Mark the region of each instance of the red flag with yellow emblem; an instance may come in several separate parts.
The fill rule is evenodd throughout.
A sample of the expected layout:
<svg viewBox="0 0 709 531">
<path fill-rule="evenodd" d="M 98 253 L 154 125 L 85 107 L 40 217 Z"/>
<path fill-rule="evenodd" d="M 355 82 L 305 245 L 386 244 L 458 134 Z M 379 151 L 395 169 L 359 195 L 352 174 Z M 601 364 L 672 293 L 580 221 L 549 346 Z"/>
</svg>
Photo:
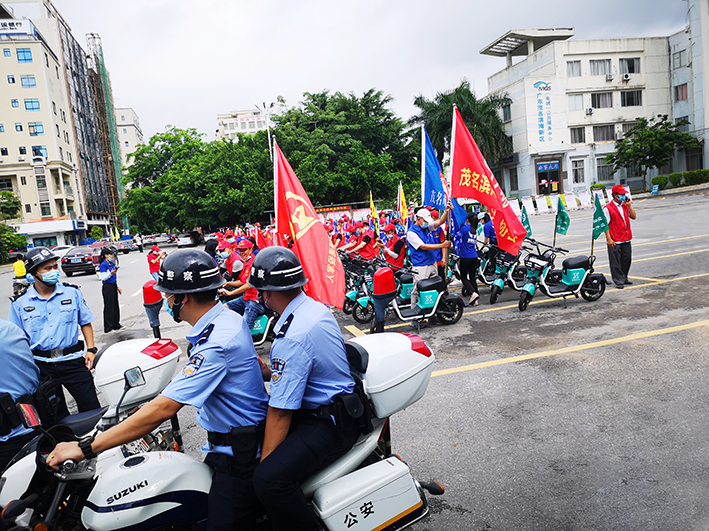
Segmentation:
<svg viewBox="0 0 709 531">
<path fill-rule="evenodd" d="M 526 231 L 514 212 L 473 138 L 465 125 L 457 108 L 454 108 L 452 143 L 451 151 L 452 155 L 451 165 L 452 171 L 451 191 L 454 198 L 473 199 L 488 207 L 496 233 L 499 247 L 510 254 L 517 255 L 524 239 Z"/>
<path fill-rule="evenodd" d="M 292 249 L 300 260 L 305 274 L 309 281 L 304 287 L 306 294 L 319 302 L 342 309 L 345 295 L 345 282 L 343 266 L 326 230 L 315 211 L 299 180 L 277 144 L 274 141 L 274 195 L 276 215 L 276 229 L 280 240 L 292 240 L 293 244 Z"/>
</svg>

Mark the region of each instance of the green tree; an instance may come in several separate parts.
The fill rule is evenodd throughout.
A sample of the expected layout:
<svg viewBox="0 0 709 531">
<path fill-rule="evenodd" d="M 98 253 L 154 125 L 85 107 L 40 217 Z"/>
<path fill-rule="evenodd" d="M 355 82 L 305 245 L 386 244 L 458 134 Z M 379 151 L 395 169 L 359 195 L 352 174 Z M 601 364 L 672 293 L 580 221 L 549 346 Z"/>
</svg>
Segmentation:
<svg viewBox="0 0 709 531">
<path fill-rule="evenodd" d="M 0 220 L 11 219 L 16 217 L 22 205 L 21 201 L 13 192 L 7 191 L 0 191 Z"/>
<path fill-rule="evenodd" d="M 614 172 L 622 168 L 637 167 L 639 173 L 644 179 L 649 169 L 663 166 L 671 160 L 676 149 L 696 149 L 700 147 L 698 140 L 689 134 L 680 131 L 681 127 L 689 124 L 688 120 L 684 119 L 674 123 L 669 120 L 667 115 L 658 115 L 649 120 L 645 118 L 638 118 L 636 125 L 624 134 L 624 138 L 616 143 L 616 150 L 605 158 L 606 163 L 612 165 Z"/>
<path fill-rule="evenodd" d="M 439 160 L 443 164 L 445 154 L 450 151 L 453 109 L 456 105 L 465 123 L 485 158 L 494 166 L 499 164 L 504 156 L 512 152 L 512 139 L 507 135 L 500 113 L 503 107 L 511 104 L 511 99 L 506 95 L 491 94 L 478 100 L 468 81 L 464 79 L 459 86 L 452 90 L 437 93 L 433 99 L 429 100 L 421 95 L 414 98 L 414 104 L 421 111 L 409 120 L 410 126 L 424 124 Z"/>
<path fill-rule="evenodd" d="M 100 226 L 96 225 L 94 225 L 91 229 L 89 234 L 92 239 L 96 240 L 100 240 L 104 235 L 103 230 Z"/>
<path fill-rule="evenodd" d="M 399 180 L 403 182 L 410 194 L 416 189 L 415 184 L 420 178 L 416 161 L 420 145 L 405 130 L 405 124 L 386 106 L 392 101 L 391 97 L 371 88 L 360 97 L 353 94 L 331 93 L 326 90 L 319 93 L 305 93 L 303 101 L 296 107 L 288 109 L 282 114 L 274 117 L 276 125 L 274 133 L 280 146 L 314 204 L 333 204 L 368 200 L 370 189 L 375 198 L 389 198 L 394 201 Z"/>
<path fill-rule="evenodd" d="M 6 263 L 8 259 L 8 250 L 14 250 L 23 248 L 27 243 L 27 239 L 26 235 L 18 234 L 14 228 L 6 224 L 0 223 L 0 263 Z"/>
</svg>

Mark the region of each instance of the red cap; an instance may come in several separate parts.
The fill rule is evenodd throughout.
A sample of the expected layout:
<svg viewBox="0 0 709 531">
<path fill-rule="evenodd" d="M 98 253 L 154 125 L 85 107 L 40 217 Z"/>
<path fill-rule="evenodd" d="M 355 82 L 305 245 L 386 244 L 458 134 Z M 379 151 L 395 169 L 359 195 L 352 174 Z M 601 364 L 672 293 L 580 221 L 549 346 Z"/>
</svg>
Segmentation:
<svg viewBox="0 0 709 531">
<path fill-rule="evenodd" d="M 236 248 L 239 250 L 252 249 L 253 245 L 251 241 L 247 239 L 243 239 L 237 244 Z"/>
<path fill-rule="evenodd" d="M 232 247 L 231 243 L 225 240 L 221 240 L 223 241 L 220 241 L 218 246 L 217 249 L 219 250 L 228 249 Z"/>
<path fill-rule="evenodd" d="M 226 236 L 234 236 L 234 231 L 230 230 L 228 230 L 223 234 Z"/>
<path fill-rule="evenodd" d="M 440 216 L 439 211 L 435 210 L 434 209 L 431 213 L 432 218 L 434 219 L 438 219 Z"/>
<path fill-rule="evenodd" d="M 158 246 L 159 245 L 154 245 L 151 247 L 151 251 L 158 252 L 160 252 L 160 250 Z"/>
<path fill-rule="evenodd" d="M 624 186 L 619 184 L 612 187 L 612 194 L 619 194 L 621 195 L 626 194 L 626 190 Z"/>
<path fill-rule="evenodd" d="M 364 226 L 365 225 L 361 222 L 356 222 L 354 225 L 354 229 L 363 228 Z"/>
<path fill-rule="evenodd" d="M 389 223 L 384 228 L 384 232 L 395 231 L 396 229 L 396 228 L 393 224 Z"/>
</svg>

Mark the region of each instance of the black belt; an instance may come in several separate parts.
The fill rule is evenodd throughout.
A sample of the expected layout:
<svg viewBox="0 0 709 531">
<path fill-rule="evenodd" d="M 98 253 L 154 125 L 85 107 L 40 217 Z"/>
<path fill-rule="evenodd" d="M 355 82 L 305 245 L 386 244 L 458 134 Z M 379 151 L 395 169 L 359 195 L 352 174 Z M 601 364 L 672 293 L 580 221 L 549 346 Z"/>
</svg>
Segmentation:
<svg viewBox="0 0 709 531">
<path fill-rule="evenodd" d="M 61 349 L 57 349 L 47 350 L 36 349 L 32 350 L 34 356 L 38 357 L 49 358 L 55 358 L 74 353 L 80 351 L 84 351 L 84 345 L 83 341 L 79 340 L 75 345 Z"/>
<path fill-rule="evenodd" d="M 211 445 L 216 446 L 230 446 L 232 438 L 230 433 L 226 433 L 214 432 L 208 431 L 208 441 Z"/>
</svg>

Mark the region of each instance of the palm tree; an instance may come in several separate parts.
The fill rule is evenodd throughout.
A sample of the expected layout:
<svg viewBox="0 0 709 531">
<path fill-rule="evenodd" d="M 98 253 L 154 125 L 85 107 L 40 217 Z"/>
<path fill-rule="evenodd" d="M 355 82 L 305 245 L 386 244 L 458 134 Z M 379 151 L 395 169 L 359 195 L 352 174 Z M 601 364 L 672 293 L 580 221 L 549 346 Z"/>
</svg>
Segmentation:
<svg viewBox="0 0 709 531">
<path fill-rule="evenodd" d="M 456 105 L 466 125 L 474 138 L 484 157 L 495 166 L 501 162 L 502 158 L 512 152 L 512 140 L 506 133 L 500 113 L 501 108 L 511 104 L 511 99 L 505 94 L 491 94 L 479 100 L 471 89 L 468 81 L 464 78 L 458 87 L 452 90 L 437 93 L 432 101 L 419 94 L 414 100 L 414 105 L 422 111 L 410 119 L 409 125 L 425 125 L 439 161 L 443 164 L 444 155 L 450 150 L 453 106 Z"/>
</svg>

